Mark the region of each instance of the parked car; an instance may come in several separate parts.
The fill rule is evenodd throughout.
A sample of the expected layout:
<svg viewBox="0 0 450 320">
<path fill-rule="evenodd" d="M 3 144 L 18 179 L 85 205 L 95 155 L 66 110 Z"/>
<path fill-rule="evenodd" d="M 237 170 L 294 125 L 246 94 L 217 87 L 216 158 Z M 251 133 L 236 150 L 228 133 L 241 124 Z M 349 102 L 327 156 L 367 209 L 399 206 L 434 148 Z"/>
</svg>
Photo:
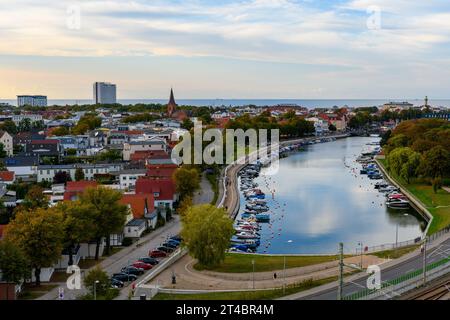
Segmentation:
<svg viewBox="0 0 450 320">
<path fill-rule="evenodd" d="M 114 288 L 120 288 L 124 287 L 124 283 L 121 281 L 115 278 L 112 278 L 111 281 L 111 287 Z"/>
<path fill-rule="evenodd" d="M 166 242 L 176 245 L 177 246 L 178 246 L 182 243 L 181 242 L 176 240 L 170 239 Z"/>
<path fill-rule="evenodd" d="M 182 238 L 180 236 L 176 235 L 169 238 L 170 239 L 175 240 L 181 242 L 182 240 Z"/>
<path fill-rule="evenodd" d="M 173 249 L 176 249 L 178 246 L 172 243 L 166 242 L 162 244 L 165 248 L 166 247 Z"/>
<path fill-rule="evenodd" d="M 158 264 L 159 262 L 159 261 L 153 258 L 147 257 L 141 257 L 143 258 L 139 258 L 138 261 L 141 261 L 148 264 L 153 265 L 153 266 Z"/>
<path fill-rule="evenodd" d="M 168 254 L 172 253 L 175 250 L 173 249 L 165 246 L 161 246 L 156 249 L 164 252 Z"/>
<path fill-rule="evenodd" d="M 153 266 L 150 264 L 145 263 L 141 261 L 137 261 L 132 264 L 133 267 L 140 268 L 146 270 L 150 270 Z"/>
<path fill-rule="evenodd" d="M 145 270 L 141 268 L 137 268 L 132 266 L 128 266 L 121 269 L 121 272 L 126 273 L 132 274 L 138 276 L 138 275 L 142 275 L 145 271 Z"/>
<path fill-rule="evenodd" d="M 125 273 L 121 272 L 122 273 L 117 273 L 113 275 L 112 279 L 114 279 L 123 282 L 135 281 L 137 280 L 137 276 L 130 273 L 130 274 Z"/>
<path fill-rule="evenodd" d="M 167 255 L 167 253 L 166 252 L 155 249 L 156 250 L 151 250 L 149 253 L 149 257 L 154 258 L 166 257 Z"/>
</svg>

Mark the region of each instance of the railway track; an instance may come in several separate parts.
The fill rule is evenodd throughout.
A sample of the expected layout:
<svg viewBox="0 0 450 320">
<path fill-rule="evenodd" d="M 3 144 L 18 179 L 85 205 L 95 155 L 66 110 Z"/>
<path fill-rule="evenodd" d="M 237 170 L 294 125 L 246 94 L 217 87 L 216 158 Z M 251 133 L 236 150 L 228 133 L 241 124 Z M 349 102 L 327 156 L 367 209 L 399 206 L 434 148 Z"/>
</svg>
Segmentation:
<svg viewBox="0 0 450 320">
<path fill-rule="evenodd" d="M 432 288 L 425 289 L 414 295 L 409 298 L 411 300 L 449 300 L 450 298 L 450 281 L 448 278 L 447 280 L 440 284 L 432 287 Z"/>
</svg>

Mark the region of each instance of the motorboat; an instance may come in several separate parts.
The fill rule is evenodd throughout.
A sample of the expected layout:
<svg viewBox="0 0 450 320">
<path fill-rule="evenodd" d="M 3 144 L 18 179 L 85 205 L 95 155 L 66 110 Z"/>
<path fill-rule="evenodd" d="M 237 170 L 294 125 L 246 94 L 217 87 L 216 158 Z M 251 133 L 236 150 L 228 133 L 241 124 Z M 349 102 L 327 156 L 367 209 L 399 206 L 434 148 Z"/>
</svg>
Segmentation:
<svg viewBox="0 0 450 320">
<path fill-rule="evenodd" d="M 408 200 L 402 199 L 391 199 L 387 201 L 386 204 L 389 208 L 409 208 L 410 204 Z"/>
<path fill-rule="evenodd" d="M 389 186 L 389 184 L 385 181 L 382 181 L 375 183 L 374 188 L 376 189 L 385 188 Z"/>
<path fill-rule="evenodd" d="M 261 214 L 263 213 L 255 215 L 257 221 L 260 222 L 266 222 L 270 221 L 270 214 Z"/>
<path fill-rule="evenodd" d="M 240 239 L 258 239 L 261 237 L 257 234 L 256 234 L 245 232 L 240 232 L 236 234 L 236 237 Z"/>
<path fill-rule="evenodd" d="M 378 189 L 379 192 L 386 193 L 398 192 L 399 190 L 398 188 L 391 185 L 388 185 L 388 186 L 381 188 Z"/>
<path fill-rule="evenodd" d="M 250 199 L 246 202 L 249 204 L 254 205 L 266 205 L 267 201 L 263 199 L 259 199 L 255 198 L 256 199 Z"/>
<path fill-rule="evenodd" d="M 258 212 L 261 211 L 268 211 L 269 209 L 269 207 L 268 206 L 260 205 L 251 205 L 247 204 L 246 206 L 246 210 L 247 209 L 253 210 Z"/>
<path fill-rule="evenodd" d="M 379 173 L 376 173 L 368 175 L 368 178 L 372 180 L 379 180 L 383 179 L 383 176 Z"/>
</svg>

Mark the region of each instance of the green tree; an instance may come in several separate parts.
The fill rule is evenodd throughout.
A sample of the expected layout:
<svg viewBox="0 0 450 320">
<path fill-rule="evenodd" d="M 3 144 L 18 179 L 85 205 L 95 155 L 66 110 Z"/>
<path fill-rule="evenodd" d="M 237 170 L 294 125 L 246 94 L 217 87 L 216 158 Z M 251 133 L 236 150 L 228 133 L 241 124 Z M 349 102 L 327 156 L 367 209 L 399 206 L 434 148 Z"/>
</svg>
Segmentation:
<svg viewBox="0 0 450 320">
<path fill-rule="evenodd" d="M 198 171 L 194 168 L 181 167 L 176 170 L 173 176 L 173 180 L 174 180 L 177 192 L 180 194 L 181 199 L 184 199 L 186 197 L 192 197 L 194 193 L 200 186 L 200 180 Z"/>
<path fill-rule="evenodd" d="M 36 281 L 36 285 L 40 287 L 40 274 L 42 268 L 49 267 L 56 263 L 61 256 L 63 248 L 64 229 L 63 224 L 63 216 L 58 210 L 38 208 L 31 211 L 21 211 L 17 212 L 15 217 L 6 228 L 5 240 L 12 242 L 22 250 L 30 264 L 31 268 L 34 268 L 34 274 Z"/>
<path fill-rule="evenodd" d="M 397 148 L 390 152 L 387 157 L 387 162 L 389 170 L 396 174 L 396 175 L 400 175 L 403 166 L 408 160 L 410 156 L 413 152 L 411 148 L 405 147 L 401 147 L 403 148 Z"/>
<path fill-rule="evenodd" d="M 58 184 L 66 184 L 67 182 L 72 180 L 70 175 L 71 174 L 65 171 L 59 171 L 57 172 L 56 172 L 53 179 L 53 183 Z"/>
<path fill-rule="evenodd" d="M 73 265 L 73 250 L 79 243 L 88 242 L 94 238 L 96 230 L 94 212 L 91 206 L 78 200 L 79 201 L 73 201 L 61 202 L 54 208 L 63 214 L 64 220 L 64 233 L 65 237 L 64 240 L 65 248 L 68 249 L 69 257 L 69 265 Z"/>
<path fill-rule="evenodd" d="M 412 178 L 417 177 L 418 169 L 421 161 L 421 157 L 420 153 L 412 151 L 411 151 L 406 162 L 402 165 L 402 167 L 400 171 L 400 175 L 409 185 L 411 177 Z"/>
<path fill-rule="evenodd" d="M 31 120 L 28 118 L 24 118 L 19 122 L 18 129 L 19 132 L 30 131 L 32 127 Z"/>
<path fill-rule="evenodd" d="M 123 195 L 118 191 L 103 187 L 99 187 L 95 188 L 87 188 L 80 198 L 81 203 L 91 206 L 96 228 L 95 232 L 96 246 L 96 250 L 95 259 L 98 260 L 99 256 L 99 249 L 102 237 L 106 237 L 106 254 L 109 254 L 110 250 L 110 235 L 117 232 L 120 232 L 124 227 L 128 213 L 127 207 L 119 202 Z"/>
<path fill-rule="evenodd" d="M 75 172 L 75 180 L 78 181 L 84 180 L 85 178 L 84 172 L 82 168 L 77 168 Z"/>
<path fill-rule="evenodd" d="M 26 209 L 30 210 L 38 208 L 47 208 L 48 206 L 48 201 L 47 197 L 43 194 L 44 189 L 38 185 L 34 185 L 29 188 L 22 204 Z"/>
<path fill-rule="evenodd" d="M 182 220 L 182 230 L 181 235 L 191 255 L 198 260 L 200 264 L 208 267 L 216 265 L 222 262 L 225 257 L 225 250 L 229 248 L 230 239 L 234 232 L 233 225 L 233 221 L 228 217 L 225 209 L 216 207 L 208 204 L 191 207 Z"/>
<path fill-rule="evenodd" d="M 54 128 L 51 132 L 52 135 L 57 136 L 64 136 L 69 134 L 69 129 L 66 127 L 62 126 L 60 127 Z"/>
<path fill-rule="evenodd" d="M 8 283 L 20 284 L 22 280 L 28 278 L 30 271 L 30 267 L 25 255 L 19 247 L 10 241 L 3 240 L 5 241 L 0 241 L 0 260 L 1 280 L 2 280 Z M 9 287 L 5 286 L 6 290 L 6 300 L 9 300 L 8 293 L 8 288 Z"/>
<path fill-rule="evenodd" d="M 11 120 L 5 120 L 4 122 L 0 124 L 0 130 L 2 130 L 7 132 L 12 135 L 12 134 L 16 134 L 18 130 L 16 124 Z"/>
<path fill-rule="evenodd" d="M 194 123 L 188 118 L 187 118 L 185 119 L 184 119 L 181 125 L 181 128 L 188 130 L 190 130 L 194 127 Z"/>
<path fill-rule="evenodd" d="M 441 183 L 442 176 L 443 177 L 450 174 L 450 154 L 446 149 L 441 146 L 436 146 L 423 154 L 423 157 L 419 169 L 420 172 L 427 177 L 432 179 L 433 188 L 436 193 Z"/>
<path fill-rule="evenodd" d="M 83 282 L 85 286 L 93 296 L 94 294 L 94 285 L 95 289 L 96 295 L 102 296 L 106 295 L 107 292 L 110 286 L 110 280 L 107 273 L 98 266 L 89 271 L 85 277 Z"/>
<path fill-rule="evenodd" d="M 7 152 L 4 150 L 4 146 L 3 143 L 0 143 L 0 158 L 5 158 L 7 156 Z"/>
</svg>

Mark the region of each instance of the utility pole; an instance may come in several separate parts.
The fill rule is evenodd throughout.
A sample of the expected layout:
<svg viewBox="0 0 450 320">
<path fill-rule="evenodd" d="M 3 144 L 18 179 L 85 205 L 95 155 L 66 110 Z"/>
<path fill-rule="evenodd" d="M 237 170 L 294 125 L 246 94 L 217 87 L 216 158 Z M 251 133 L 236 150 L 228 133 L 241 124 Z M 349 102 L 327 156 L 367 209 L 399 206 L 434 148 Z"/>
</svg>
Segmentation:
<svg viewBox="0 0 450 320">
<path fill-rule="evenodd" d="M 285 294 L 286 282 L 286 255 L 284 255 L 284 260 L 283 275 L 283 294 Z"/>
<path fill-rule="evenodd" d="M 427 257 L 427 243 L 428 237 L 425 237 L 423 247 L 423 285 L 427 284 L 426 283 L 426 275 Z"/>
<path fill-rule="evenodd" d="M 343 296 L 343 273 L 344 269 L 343 254 L 343 242 L 339 243 L 339 280 L 338 295 L 337 299 L 340 300 L 342 300 Z"/>
<path fill-rule="evenodd" d="M 256 260 L 252 259 L 252 263 L 253 275 L 252 274 L 253 282 L 253 290 L 255 290 L 255 261 Z"/>
</svg>

